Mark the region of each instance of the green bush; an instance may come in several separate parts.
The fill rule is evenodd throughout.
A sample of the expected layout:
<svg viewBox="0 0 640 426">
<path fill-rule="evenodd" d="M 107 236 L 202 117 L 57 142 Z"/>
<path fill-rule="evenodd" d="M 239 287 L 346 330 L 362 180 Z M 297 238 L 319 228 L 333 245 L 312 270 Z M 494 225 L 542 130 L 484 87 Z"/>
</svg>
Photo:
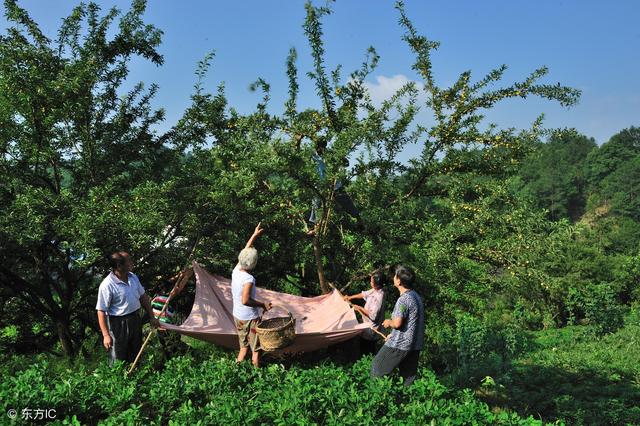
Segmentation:
<svg viewBox="0 0 640 426">
<path fill-rule="evenodd" d="M 569 326 L 559 329 L 549 329 L 534 333 L 535 345 L 512 361 L 510 369 L 500 376 L 492 376 L 500 387 L 499 392 L 487 396 L 492 405 L 514 409 L 521 413 L 536 413 L 548 422 L 560 419 L 572 425 L 640 424 L 640 353 L 637 348 L 640 337 L 640 310 L 636 306 L 626 317 L 625 326 L 612 333 L 594 339 L 593 326 Z"/>
<path fill-rule="evenodd" d="M 579 319 L 583 318 L 585 322 L 592 326 L 590 329 L 597 335 L 602 335 L 617 331 L 624 323 L 624 310 L 618 301 L 616 292 L 609 284 L 599 284 L 597 285 L 590 285 L 577 289 L 572 287 L 569 291 L 569 295 L 567 301 L 567 308 L 570 314 L 570 318 L 575 324 Z"/>
<path fill-rule="evenodd" d="M 445 424 L 540 424 L 532 418 L 523 419 L 510 412 L 493 413 L 487 405 L 477 400 L 470 391 L 455 392 L 442 385 L 431 371 L 421 368 L 421 377 L 409 388 L 402 387 L 401 378 L 393 377 L 373 380 L 369 376 L 371 357 L 364 358 L 348 368 L 342 368 L 328 362 L 311 368 L 287 368 L 274 363 L 256 371 L 249 363 L 236 365 L 232 358 L 220 358 L 197 362 L 189 356 L 171 359 L 162 371 L 145 366 L 128 378 L 121 363 L 112 368 L 102 365 L 92 370 L 82 367 L 58 369 L 50 360 L 38 357 L 32 361 L 24 357 L 22 367 L 10 372 L 2 368 L 5 379 L 0 385 L 0 396 L 5 412 L 10 408 L 56 408 L 58 421 L 67 424 L 99 423 L 104 424 L 220 424 L 231 425 L 264 424 L 286 425 L 295 424 L 371 425 L 376 424 L 428 424 L 433 421 Z"/>
<path fill-rule="evenodd" d="M 467 314 L 460 314 L 456 316 L 454 326 L 439 326 L 427 327 L 428 352 L 431 356 L 432 364 L 452 374 L 458 384 L 467 386 L 472 385 L 478 385 L 484 377 L 498 375 L 508 368 L 511 360 L 526 349 L 529 343 L 528 333 L 513 324 L 498 325 L 489 321 L 479 319 Z"/>
</svg>

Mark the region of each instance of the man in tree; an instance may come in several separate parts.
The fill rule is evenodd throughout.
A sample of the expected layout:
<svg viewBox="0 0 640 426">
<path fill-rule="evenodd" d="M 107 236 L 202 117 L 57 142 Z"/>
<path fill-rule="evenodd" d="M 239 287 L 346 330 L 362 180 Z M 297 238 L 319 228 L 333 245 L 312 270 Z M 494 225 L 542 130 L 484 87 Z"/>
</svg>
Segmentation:
<svg viewBox="0 0 640 426">
<path fill-rule="evenodd" d="M 419 355 L 424 345 L 424 306 L 421 298 L 413 288 L 415 280 L 415 273 L 409 268 L 401 265 L 396 268 L 393 280 L 394 286 L 400 291 L 400 296 L 395 305 L 391 319 L 386 319 L 383 323 L 383 327 L 393 329 L 386 341 L 372 362 L 371 377 L 379 377 L 390 374 L 397 366 L 404 380 L 404 385 L 408 386 L 416 379 Z"/>
<path fill-rule="evenodd" d="M 364 307 L 357 305 L 352 305 L 354 309 L 362 315 L 365 322 L 369 322 L 372 327 L 377 330 L 382 324 L 384 317 L 384 311 L 383 306 L 385 293 L 383 289 L 384 281 L 384 275 L 382 271 L 376 271 L 370 275 L 370 281 L 371 289 L 354 295 L 344 297 L 344 300 L 348 302 L 355 299 L 364 299 L 365 303 Z M 379 337 L 373 330 L 368 329 L 363 332 L 360 341 L 361 354 L 373 354 L 375 351 L 375 343 Z"/>
<path fill-rule="evenodd" d="M 157 327 L 161 324 L 154 316 L 149 298 L 136 275 L 132 272 L 133 266 L 130 256 L 127 252 L 121 251 L 110 255 L 109 260 L 112 271 L 100 284 L 96 306 L 99 324 L 103 337 L 103 344 L 106 350 L 110 350 L 110 363 L 119 360 L 133 362 L 141 347 L 142 339 L 142 321 L 138 312 L 142 304 L 148 314 L 152 327 Z"/>
<path fill-rule="evenodd" d="M 252 235 L 238 256 L 238 263 L 233 271 L 231 283 L 234 321 L 237 329 L 240 349 L 237 358 L 237 363 L 243 362 L 247 355 L 250 348 L 252 352 L 252 362 L 255 367 L 259 367 L 260 356 L 262 352 L 256 330 L 257 323 L 260 317 L 258 308 L 262 308 L 265 312 L 272 308 L 271 302 L 263 302 L 255 300 L 256 286 L 255 278 L 250 273 L 257 265 L 257 250 L 252 246 L 258 236 L 262 234 L 263 230 L 259 222 Z"/>
<path fill-rule="evenodd" d="M 340 209 L 358 220 L 358 223 L 361 223 L 360 213 L 350 196 L 345 190 L 343 183 L 340 181 L 335 181 L 334 187 L 335 195 L 335 201 Z M 327 144 L 326 140 L 322 139 L 316 143 L 316 151 L 313 155 L 312 158 L 316 164 L 317 173 L 321 182 L 326 181 L 326 166 L 323 157 Z M 312 205 L 312 209 L 308 220 L 314 227 L 320 219 L 318 211 L 321 205 L 320 199 L 314 198 Z M 315 231 L 313 229 L 307 233 L 312 236 Z M 345 159 L 346 166 L 348 166 L 348 160 Z"/>
</svg>

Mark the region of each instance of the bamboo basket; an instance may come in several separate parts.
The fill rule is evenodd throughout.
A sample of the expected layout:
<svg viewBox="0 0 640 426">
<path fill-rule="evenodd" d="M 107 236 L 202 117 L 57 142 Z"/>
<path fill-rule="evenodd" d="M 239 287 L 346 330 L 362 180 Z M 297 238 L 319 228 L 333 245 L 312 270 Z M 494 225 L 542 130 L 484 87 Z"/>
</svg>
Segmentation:
<svg viewBox="0 0 640 426">
<path fill-rule="evenodd" d="M 273 309 L 277 307 L 287 311 L 288 317 L 278 317 L 266 319 L 259 322 L 256 327 L 256 332 L 258 336 L 261 348 L 265 351 L 273 351 L 278 349 L 282 349 L 292 344 L 295 339 L 295 320 L 290 311 L 283 307 L 278 305 L 273 305 Z"/>
</svg>

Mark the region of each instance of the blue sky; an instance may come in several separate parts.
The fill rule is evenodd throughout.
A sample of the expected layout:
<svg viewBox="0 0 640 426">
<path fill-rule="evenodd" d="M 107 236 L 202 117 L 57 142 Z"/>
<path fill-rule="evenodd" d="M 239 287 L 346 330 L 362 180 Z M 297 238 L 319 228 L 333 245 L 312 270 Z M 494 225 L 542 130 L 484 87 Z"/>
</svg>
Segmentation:
<svg viewBox="0 0 640 426">
<path fill-rule="evenodd" d="M 474 81 L 501 64 L 509 65 L 504 83 L 523 79 L 536 68 L 545 65 L 551 70 L 543 82 L 572 86 L 583 91 L 579 105 L 568 109 L 547 101 L 532 99 L 511 101 L 496 107 L 487 117 L 503 127 L 526 128 L 541 113 L 545 113 L 547 127 L 574 127 L 601 144 L 623 128 L 640 124 L 640 1 L 545 0 L 539 1 L 489 0 L 429 1 L 407 0 L 406 10 L 419 32 L 442 44 L 433 57 L 435 77 L 442 84 L 453 82 L 462 71 L 471 70 Z M 134 60 L 131 69 L 131 81 L 155 82 L 161 87 L 154 104 L 167 110 L 166 129 L 175 123 L 188 105 L 193 86 L 195 64 L 211 50 L 217 52 L 205 84 L 212 93 L 220 82 L 225 82 L 229 103 L 241 112 L 250 112 L 261 98 L 261 93 L 251 93 L 247 87 L 260 76 L 272 85 L 272 111 L 281 111 L 288 95 L 284 61 L 291 46 L 298 48 L 301 93 L 299 107 L 317 106 L 312 84 L 303 74 L 311 68 L 309 52 L 301 25 L 305 17 L 304 2 L 296 0 L 226 1 L 172 1 L 150 0 L 147 7 L 146 21 L 165 31 L 160 49 L 166 61 L 162 67 L 152 66 L 141 60 Z M 374 45 L 381 57 L 379 66 L 368 81 L 373 98 L 382 99 L 406 80 L 419 80 L 411 69 L 414 57 L 401 39 L 402 33 L 393 1 L 340 0 L 332 5 L 334 13 L 324 20 L 328 68 L 342 63 L 344 78 L 362 63 L 367 46 Z M 48 36 L 54 37 L 61 20 L 76 5 L 76 1 L 19 0 Z M 105 0 L 97 2 L 106 10 L 114 6 L 126 11 L 130 2 Z M 6 21 L 0 17 L 0 32 L 4 32 Z"/>
</svg>

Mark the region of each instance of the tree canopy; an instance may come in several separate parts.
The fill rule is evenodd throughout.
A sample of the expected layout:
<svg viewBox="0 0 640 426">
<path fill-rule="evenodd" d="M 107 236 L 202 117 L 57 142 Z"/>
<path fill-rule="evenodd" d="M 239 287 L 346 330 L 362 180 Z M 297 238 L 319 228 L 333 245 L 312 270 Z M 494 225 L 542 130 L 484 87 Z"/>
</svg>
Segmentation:
<svg viewBox="0 0 640 426">
<path fill-rule="evenodd" d="M 289 85 L 289 99 L 278 113 L 270 103 L 270 83 L 258 77 L 250 88 L 264 94 L 252 113 L 240 114 L 227 101 L 224 84 L 210 91 L 203 82 L 216 58 L 211 52 L 196 67 L 192 102 L 169 131 L 159 134 L 156 125 L 164 120 L 164 112 L 150 107 L 158 86 L 140 83 L 125 91 L 131 57 L 139 56 L 161 67 L 161 30 L 143 21 L 145 1 L 134 1 L 126 14 L 114 9 L 103 12 L 96 3 L 81 4 L 63 21 L 56 40 L 47 39 L 29 15 L 12 0 L 5 0 L 5 12 L 12 25 L 0 39 L 0 238 L 0 272 L 4 311 L 23 311 L 40 318 L 41 328 L 22 331 L 25 336 L 47 335 L 50 343 L 57 337 L 67 355 L 75 354 L 89 330 L 97 328 L 93 310 L 97 286 L 107 267 L 104 256 L 119 248 L 129 250 L 146 287 L 184 267 L 190 253 L 209 269 L 228 275 L 247 236 L 259 220 L 268 231 L 258 244 L 260 259 L 257 274 L 259 285 L 296 294 L 313 295 L 346 285 L 360 286 L 359 278 L 378 268 L 406 262 L 418 271 L 420 290 L 431 302 L 430 320 L 453 328 L 462 314 L 488 318 L 510 312 L 506 317 L 532 328 L 566 324 L 571 318 L 595 317 L 592 307 L 580 305 L 588 293 L 607 301 L 630 294 L 627 280 L 612 293 L 586 284 L 617 281 L 616 277 L 577 267 L 575 283 L 568 276 L 571 249 L 590 260 L 602 255 L 596 247 L 574 246 L 586 234 L 562 218 L 576 221 L 586 210 L 586 196 L 595 181 L 607 195 L 620 191 L 609 200 L 622 215 L 637 220 L 630 194 L 637 190 L 637 179 L 628 187 L 624 177 L 637 175 L 637 144 L 634 127 L 599 150 L 591 139 L 570 131 L 554 133 L 548 144 L 542 144 L 542 119 L 526 130 L 502 129 L 484 121 L 484 113 L 502 100 L 538 96 L 570 107 L 579 99 L 579 90 L 544 82 L 548 69 L 543 66 L 514 84 L 500 85 L 507 67 L 503 64 L 478 79 L 466 70 L 449 86 L 438 84 L 433 71 L 439 44 L 418 33 L 400 2 L 397 7 L 406 45 L 416 57 L 412 67 L 422 81 L 408 83 L 380 105 L 373 104 L 365 84 L 380 60 L 373 46 L 364 53 L 361 67 L 344 76 L 340 66 L 327 64 L 322 24 L 332 10 L 307 3 L 304 28 L 314 65 L 303 75 L 313 81 L 320 108 L 299 106 L 299 76 L 296 48 L 282 62 Z M 418 144 L 420 153 L 406 163 L 398 159 L 407 144 Z M 618 169 L 616 159 L 635 151 L 629 164 Z M 417 121 L 418 110 L 430 113 L 432 124 Z M 308 220 L 313 207 L 317 220 Z M 548 208 L 552 223 L 541 209 Z"/>
</svg>

